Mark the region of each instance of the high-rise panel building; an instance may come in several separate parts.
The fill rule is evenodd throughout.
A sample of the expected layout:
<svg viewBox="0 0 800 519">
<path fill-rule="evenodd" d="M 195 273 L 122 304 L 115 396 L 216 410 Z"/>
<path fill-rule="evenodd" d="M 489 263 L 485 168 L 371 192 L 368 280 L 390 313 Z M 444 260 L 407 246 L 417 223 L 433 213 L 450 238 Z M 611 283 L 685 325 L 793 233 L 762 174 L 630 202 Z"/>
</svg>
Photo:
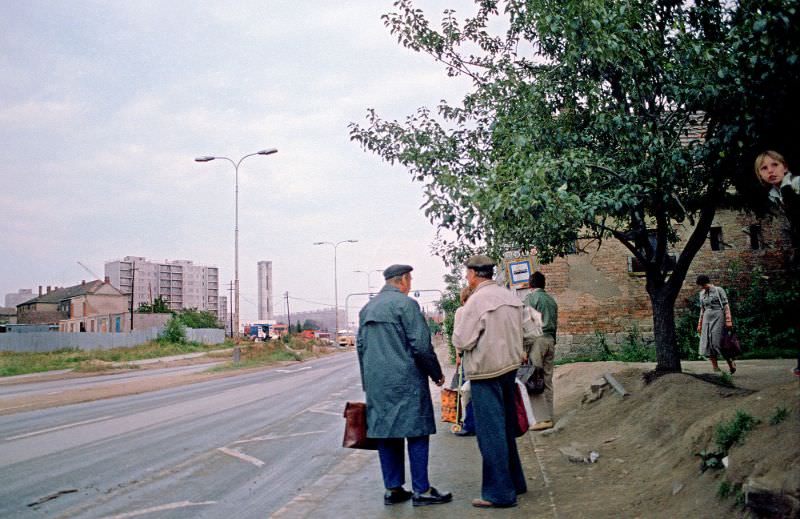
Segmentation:
<svg viewBox="0 0 800 519">
<path fill-rule="evenodd" d="M 143 257 L 126 256 L 124 259 L 105 262 L 105 274 L 113 285 L 126 294 L 133 294 L 134 308 L 143 303 L 151 304 L 159 296 L 166 302 L 171 310 L 194 309 L 210 312 L 219 317 L 219 273 L 217 267 L 197 265 L 188 260 L 181 260 L 158 262 L 150 261 Z"/>
<path fill-rule="evenodd" d="M 258 315 L 259 321 L 269 320 L 273 319 L 273 310 L 272 293 L 273 289 L 272 268 L 272 261 L 258 261 Z"/>
</svg>

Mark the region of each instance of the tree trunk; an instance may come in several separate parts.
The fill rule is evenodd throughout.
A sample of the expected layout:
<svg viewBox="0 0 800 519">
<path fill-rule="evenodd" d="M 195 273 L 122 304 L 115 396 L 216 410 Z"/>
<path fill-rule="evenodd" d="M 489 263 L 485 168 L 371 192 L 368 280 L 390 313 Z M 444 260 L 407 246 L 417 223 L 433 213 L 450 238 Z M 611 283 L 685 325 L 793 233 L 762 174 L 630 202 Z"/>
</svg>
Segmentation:
<svg viewBox="0 0 800 519">
<path fill-rule="evenodd" d="M 656 372 L 681 372 L 680 354 L 677 343 L 675 330 L 674 305 L 678 292 L 672 293 L 670 283 L 655 290 L 649 291 L 653 314 L 653 321 L 657 361 Z"/>
</svg>

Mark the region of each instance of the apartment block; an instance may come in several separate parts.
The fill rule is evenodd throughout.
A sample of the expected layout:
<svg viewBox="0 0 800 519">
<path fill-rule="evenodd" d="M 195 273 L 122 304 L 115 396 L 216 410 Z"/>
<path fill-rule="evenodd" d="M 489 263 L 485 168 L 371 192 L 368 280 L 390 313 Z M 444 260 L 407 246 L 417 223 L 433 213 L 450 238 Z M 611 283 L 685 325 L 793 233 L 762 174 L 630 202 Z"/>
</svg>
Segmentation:
<svg viewBox="0 0 800 519">
<path fill-rule="evenodd" d="M 126 294 L 133 294 L 134 308 L 143 303 L 151 304 L 159 296 L 166 302 L 171 310 L 194 309 L 211 312 L 219 318 L 219 273 L 217 267 L 197 265 L 188 260 L 165 260 L 161 262 L 150 261 L 143 257 L 127 256 L 121 260 L 109 261 L 105 263 L 105 274 L 113 285 Z"/>
</svg>

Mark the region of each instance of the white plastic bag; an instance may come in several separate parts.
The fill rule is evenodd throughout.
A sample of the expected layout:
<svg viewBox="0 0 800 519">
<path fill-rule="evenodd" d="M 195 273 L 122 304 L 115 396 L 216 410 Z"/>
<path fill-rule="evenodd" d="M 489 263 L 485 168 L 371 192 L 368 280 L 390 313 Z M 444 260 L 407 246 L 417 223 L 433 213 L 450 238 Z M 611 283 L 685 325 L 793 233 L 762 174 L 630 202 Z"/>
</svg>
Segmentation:
<svg viewBox="0 0 800 519">
<path fill-rule="evenodd" d="M 519 378 L 516 378 L 515 381 L 519 387 L 521 392 L 522 398 L 524 404 L 525 410 L 529 425 L 532 426 L 536 423 L 535 419 L 528 395 L 525 385 L 521 382 Z"/>
<path fill-rule="evenodd" d="M 461 402 L 464 410 L 466 407 L 469 403 L 471 399 L 471 388 L 470 381 L 468 380 L 460 387 L 461 397 Z"/>
</svg>

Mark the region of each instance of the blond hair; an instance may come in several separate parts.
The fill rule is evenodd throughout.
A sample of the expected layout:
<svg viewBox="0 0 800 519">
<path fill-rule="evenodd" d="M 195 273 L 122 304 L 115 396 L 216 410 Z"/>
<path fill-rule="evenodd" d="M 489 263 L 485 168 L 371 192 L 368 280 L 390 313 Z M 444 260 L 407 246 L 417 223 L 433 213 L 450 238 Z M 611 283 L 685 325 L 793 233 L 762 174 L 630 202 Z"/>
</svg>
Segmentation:
<svg viewBox="0 0 800 519">
<path fill-rule="evenodd" d="M 756 176 L 760 183 L 764 185 L 768 185 L 768 182 L 764 181 L 761 177 L 759 171 L 762 164 L 764 160 L 768 157 L 778 161 L 788 170 L 788 165 L 786 159 L 779 153 L 773 150 L 768 150 L 758 155 L 755 161 L 754 168 Z"/>
</svg>

